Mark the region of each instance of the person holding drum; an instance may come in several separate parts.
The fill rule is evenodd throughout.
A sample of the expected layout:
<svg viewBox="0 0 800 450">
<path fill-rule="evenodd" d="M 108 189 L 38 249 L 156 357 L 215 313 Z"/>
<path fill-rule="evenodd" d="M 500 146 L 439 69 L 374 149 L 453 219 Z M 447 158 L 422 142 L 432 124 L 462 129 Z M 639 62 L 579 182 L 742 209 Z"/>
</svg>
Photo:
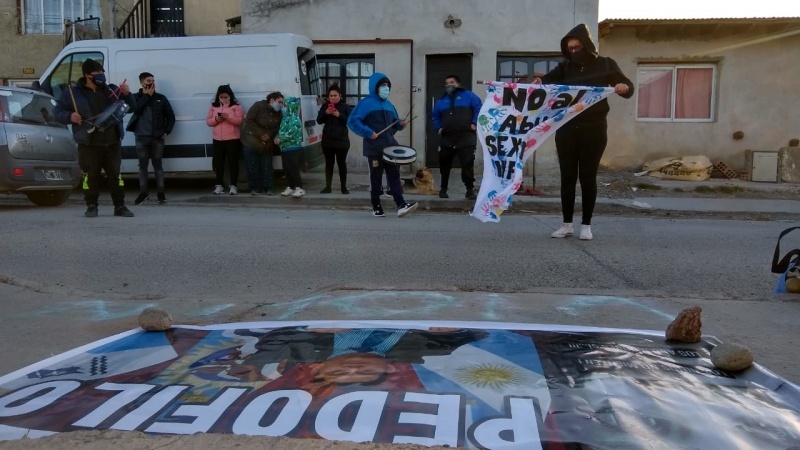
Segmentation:
<svg viewBox="0 0 800 450">
<path fill-rule="evenodd" d="M 432 121 L 437 132 L 440 137 L 440 147 L 439 154 L 441 181 L 439 197 L 444 198 L 449 198 L 447 192 L 452 164 L 455 157 L 459 158 L 461 169 L 461 178 L 466 188 L 465 198 L 470 199 L 475 199 L 474 184 L 475 180 L 474 173 L 475 152 L 477 144 L 477 125 L 482 103 L 479 97 L 470 91 L 460 87 L 460 78 L 455 75 L 450 75 L 445 78 L 445 92 L 440 99 L 435 102 L 432 114 Z"/>
<path fill-rule="evenodd" d="M 418 207 L 417 203 L 409 203 L 405 201 L 402 193 L 399 164 L 389 162 L 384 160 L 384 150 L 388 147 L 397 147 L 398 143 L 394 136 L 396 132 L 401 131 L 408 123 L 404 120 L 399 119 L 396 109 L 388 99 L 391 91 L 391 82 L 385 74 L 376 72 L 369 79 L 369 90 L 370 94 L 358 103 L 349 118 L 347 124 L 352 131 L 363 138 L 363 155 L 368 158 L 370 174 L 371 192 L 371 200 L 373 208 L 373 217 L 386 217 L 380 201 L 383 173 L 386 172 L 388 184 L 397 207 L 397 217 L 403 217 L 413 212 Z"/>
<path fill-rule="evenodd" d="M 62 91 L 54 109 L 55 119 L 66 125 L 72 124 L 73 139 L 78 143 L 79 164 L 84 174 L 84 197 L 87 207 L 85 217 L 97 217 L 101 172 L 105 172 L 114 208 L 114 216 L 123 217 L 134 217 L 133 213 L 126 208 L 124 201 L 124 185 L 120 176 L 121 152 L 121 140 L 124 134 L 122 119 L 125 113 L 136 107 L 136 102 L 124 80 L 119 86 L 108 84 L 102 64 L 92 59 L 86 59 L 82 65 L 83 78 L 78 79 L 76 84 Z"/>
<path fill-rule="evenodd" d="M 325 168 L 326 186 L 320 193 L 324 194 L 331 193 L 334 164 L 338 164 L 341 189 L 341 194 L 349 194 L 346 184 L 347 175 L 346 158 L 350 147 L 349 132 L 347 126 L 347 121 L 351 108 L 344 100 L 341 94 L 341 90 L 337 84 L 333 84 L 328 88 L 327 97 L 328 101 L 323 104 L 318 112 L 317 123 L 324 125 L 321 144 L 326 163 Z"/>
<path fill-rule="evenodd" d="M 140 205 L 149 198 L 148 189 L 148 167 L 152 161 L 156 183 L 158 203 L 162 204 L 166 203 L 164 183 L 163 157 L 164 141 L 171 132 L 175 124 L 175 114 L 167 97 L 156 91 L 154 75 L 148 72 L 142 72 L 139 76 L 139 80 L 142 87 L 134 96 L 136 100 L 136 107 L 126 129 L 134 133 L 137 153 L 139 161 L 139 180 L 140 192 L 135 201 L 134 205 Z"/>
<path fill-rule="evenodd" d="M 216 182 L 213 194 L 219 195 L 224 193 L 224 177 L 226 162 L 229 167 L 230 180 L 229 195 L 238 195 L 237 187 L 239 171 L 239 156 L 241 151 L 240 126 L 244 119 L 243 110 L 236 99 L 230 85 L 220 85 L 217 90 L 214 101 L 209 108 L 206 119 L 207 126 L 212 127 L 213 145 L 212 166 L 215 172 Z"/>
</svg>

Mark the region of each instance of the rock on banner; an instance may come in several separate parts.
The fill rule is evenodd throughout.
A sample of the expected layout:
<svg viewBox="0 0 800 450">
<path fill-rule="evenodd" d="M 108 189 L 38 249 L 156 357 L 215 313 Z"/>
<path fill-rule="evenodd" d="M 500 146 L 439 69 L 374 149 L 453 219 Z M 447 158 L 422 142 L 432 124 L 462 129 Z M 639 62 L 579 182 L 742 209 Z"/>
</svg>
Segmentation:
<svg viewBox="0 0 800 450">
<path fill-rule="evenodd" d="M 510 206 L 512 198 L 521 185 L 524 164 L 544 140 L 576 115 L 613 93 L 614 89 L 610 87 L 590 87 L 555 85 L 538 85 L 485 81 L 487 94 L 479 115 L 478 136 L 483 148 L 484 162 L 484 173 L 477 200 L 471 215 L 483 222 L 499 222 L 499 216 Z"/>
</svg>

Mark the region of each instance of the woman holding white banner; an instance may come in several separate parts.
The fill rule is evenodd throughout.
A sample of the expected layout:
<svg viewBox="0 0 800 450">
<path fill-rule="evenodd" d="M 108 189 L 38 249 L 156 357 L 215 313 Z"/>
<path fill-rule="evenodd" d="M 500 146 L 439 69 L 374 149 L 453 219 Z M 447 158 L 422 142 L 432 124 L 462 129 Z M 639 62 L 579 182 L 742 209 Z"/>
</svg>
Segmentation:
<svg viewBox="0 0 800 450">
<path fill-rule="evenodd" d="M 556 144 L 561 176 L 561 193 L 563 225 L 550 235 L 554 238 L 563 238 L 573 235 L 573 219 L 576 190 L 576 182 L 580 180 L 582 196 L 582 223 L 579 239 L 584 240 L 592 240 L 591 221 L 597 195 L 597 173 L 601 159 L 607 143 L 607 124 L 606 117 L 610 109 L 607 100 L 603 99 L 580 114 L 556 131 Z M 567 33 L 561 41 L 561 50 L 566 59 L 555 68 L 541 78 L 534 78 L 533 84 L 558 84 L 576 86 L 613 86 L 616 93 L 625 98 L 629 98 L 633 95 L 634 87 L 631 81 L 623 74 L 618 65 L 612 58 L 599 56 L 588 27 L 584 24 L 580 24 Z"/>
</svg>

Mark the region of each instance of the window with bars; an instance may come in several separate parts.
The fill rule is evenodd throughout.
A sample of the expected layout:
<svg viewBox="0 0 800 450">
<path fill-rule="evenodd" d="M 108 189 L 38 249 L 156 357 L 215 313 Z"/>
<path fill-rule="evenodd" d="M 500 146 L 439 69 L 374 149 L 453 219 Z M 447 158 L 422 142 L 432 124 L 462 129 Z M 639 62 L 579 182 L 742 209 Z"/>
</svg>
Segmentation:
<svg viewBox="0 0 800 450">
<path fill-rule="evenodd" d="M 22 0 L 21 4 L 22 14 L 22 30 L 24 34 L 60 34 L 64 32 L 64 20 L 74 21 L 78 19 L 85 19 L 91 17 L 101 18 L 101 0 Z"/>
<path fill-rule="evenodd" d="M 688 64 L 670 66 L 640 65 L 637 72 L 637 121 L 710 122 L 714 120 L 714 111 L 716 66 L 711 64 Z"/>
<path fill-rule="evenodd" d="M 320 85 L 323 91 L 320 95 L 325 95 L 329 86 L 337 83 L 341 89 L 346 101 L 349 105 L 356 105 L 360 100 L 369 95 L 368 78 L 375 72 L 374 65 L 374 55 L 338 56 L 318 56 L 315 76 L 321 81 Z"/>
<path fill-rule="evenodd" d="M 499 54 L 497 58 L 497 81 L 512 82 L 529 82 L 535 77 L 540 77 L 556 67 L 563 59 L 562 54 L 542 54 L 522 55 L 518 54 L 508 55 Z"/>
</svg>

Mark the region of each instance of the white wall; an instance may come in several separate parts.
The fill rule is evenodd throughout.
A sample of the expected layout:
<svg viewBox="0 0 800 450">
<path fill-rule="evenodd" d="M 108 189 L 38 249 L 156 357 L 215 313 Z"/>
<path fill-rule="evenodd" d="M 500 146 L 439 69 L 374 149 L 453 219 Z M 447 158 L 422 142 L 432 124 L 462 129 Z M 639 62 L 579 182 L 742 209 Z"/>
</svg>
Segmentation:
<svg viewBox="0 0 800 450">
<path fill-rule="evenodd" d="M 561 37 L 577 23 L 587 23 L 596 35 L 599 0 L 551 0 L 490 2 L 477 0 L 284 0 L 281 7 L 269 0 L 244 0 L 242 6 L 242 25 L 244 33 L 274 32 L 292 32 L 306 35 L 315 40 L 346 40 L 413 39 L 413 62 L 409 57 L 410 46 L 401 44 L 326 44 L 317 46 L 317 54 L 374 53 L 376 58 L 376 71 L 387 73 L 393 82 L 392 100 L 402 117 L 413 103 L 413 115 L 417 116 L 411 136 L 401 134 L 397 137 L 401 144 L 409 144 L 416 148 L 420 157 L 419 166 L 423 164 L 425 144 L 426 54 L 468 53 L 473 55 L 473 81 L 495 79 L 497 52 L 558 52 Z M 537 170 L 557 170 L 554 147 L 551 139 L 540 150 L 537 160 Z M 359 143 L 356 138 L 347 164 L 363 164 Z M 459 28 L 452 30 L 443 26 L 449 15 L 463 22 Z M 482 97 L 485 91 L 483 87 L 473 83 L 472 89 Z M 419 90 L 412 93 L 412 86 L 419 86 Z"/>
</svg>

